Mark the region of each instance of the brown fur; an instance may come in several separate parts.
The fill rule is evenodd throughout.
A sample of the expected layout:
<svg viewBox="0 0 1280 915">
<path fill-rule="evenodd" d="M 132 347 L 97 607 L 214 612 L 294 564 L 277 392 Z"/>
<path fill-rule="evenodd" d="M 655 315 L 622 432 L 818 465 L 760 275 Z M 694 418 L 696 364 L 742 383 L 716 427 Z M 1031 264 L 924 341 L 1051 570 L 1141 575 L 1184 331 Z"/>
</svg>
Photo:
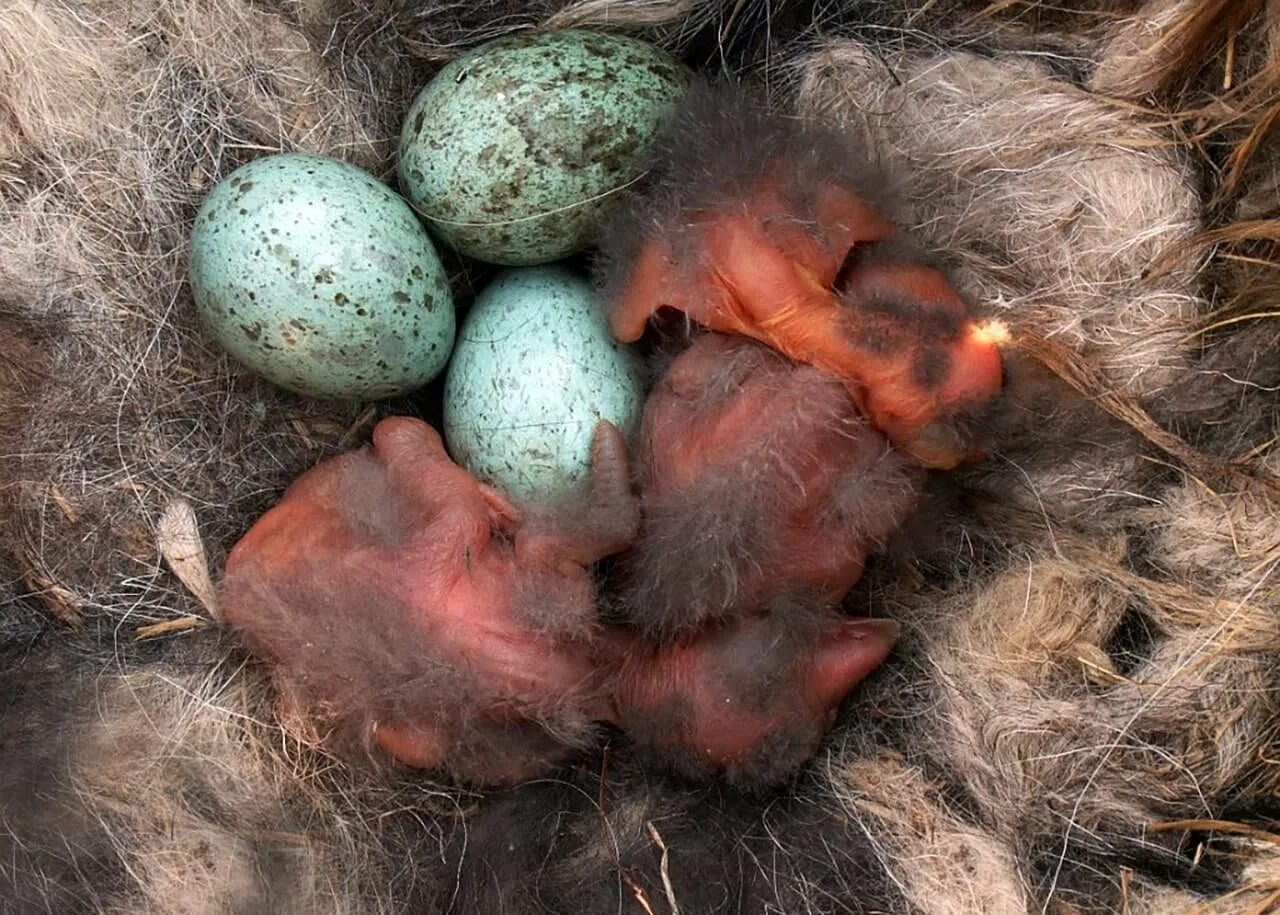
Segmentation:
<svg viewBox="0 0 1280 915">
<path fill-rule="evenodd" d="M 1097 407 L 1098 393 L 1121 393 L 1198 452 L 1275 472 L 1275 176 L 1275 3 L 1175 66 L 1191 82 L 1147 105 L 1090 91 L 1092 76 L 1163 56 L 1150 41 L 1170 4 L 879 0 L 863 2 L 402 3 L 397 0 L 73 0 L 0 9 L 0 336 L 12 368 L 0 370 L 0 473 L 10 521 L 0 527 L 0 812 L 0 912 L 262 912 L 671 911 L 693 912 L 1266 911 L 1280 884 L 1272 837 L 1277 786 L 1277 495 L 1255 480 L 1206 476 Z M 184 282 L 186 229 L 202 194 L 235 165 L 268 149 L 333 153 L 389 176 L 398 118 L 437 60 L 508 24 L 526 25 L 547 14 L 574 25 L 640 29 L 711 69 L 737 69 L 790 110 L 857 131 L 914 211 L 910 223 L 977 301 L 1081 358 L 1104 391 L 1075 392 L 1032 358 L 1012 371 L 994 459 L 928 491 L 930 512 L 870 570 L 849 603 L 904 624 L 896 657 L 847 701 L 835 731 L 800 778 L 763 798 L 671 782 L 636 764 L 623 744 L 553 778 L 485 798 L 332 759 L 283 728 L 262 673 L 225 639 L 159 558 L 156 521 L 174 495 L 192 503 L 216 574 L 226 551 L 294 476 L 326 455 L 360 444 L 380 412 L 430 409 L 430 397 L 364 411 L 285 396 L 237 369 L 200 331 Z M 142 625 L 191 619 L 187 631 L 134 641 Z M 458 264 L 453 279 L 463 301 L 484 272 Z"/>
</svg>

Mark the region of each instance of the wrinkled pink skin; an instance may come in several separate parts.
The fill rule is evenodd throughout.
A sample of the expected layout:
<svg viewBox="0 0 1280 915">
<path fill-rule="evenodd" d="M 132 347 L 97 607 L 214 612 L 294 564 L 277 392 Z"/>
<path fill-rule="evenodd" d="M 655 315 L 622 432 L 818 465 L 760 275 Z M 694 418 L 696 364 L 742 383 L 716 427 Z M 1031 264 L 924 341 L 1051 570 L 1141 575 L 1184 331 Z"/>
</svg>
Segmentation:
<svg viewBox="0 0 1280 915">
<path fill-rule="evenodd" d="M 743 500 L 754 505 L 767 500 L 773 507 L 767 520 L 768 540 L 760 545 L 735 587 L 735 604 L 742 613 L 757 609 L 769 593 L 786 588 L 805 589 L 823 602 L 837 602 L 861 576 L 868 549 L 866 531 L 838 517 L 823 517 L 836 489 L 849 475 L 864 472 L 888 446 L 882 437 L 862 421 L 843 384 L 827 373 L 765 354 L 736 372 L 723 395 L 707 395 L 708 388 L 725 383 L 726 366 L 756 355 L 757 344 L 724 335 L 704 334 L 675 359 L 647 400 L 637 458 L 645 501 L 676 497 L 696 516 L 708 501 Z M 883 510 L 904 516 L 909 507 L 887 504 Z M 690 544 L 688 562 L 705 561 Z M 727 479 L 737 484 L 727 492 L 719 484 Z"/>
<path fill-rule="evenodd" d="M 451 462 L 436 431 L 416 419 L 387 418 L 375 428 L 371 449 L 329 459 L 300 478 L 239 542 L 229 557 L 224 588 L 226 621 L 272 663 L 305 713 L 349 702 L 351 683 L 379 683 L 376 660 L 348 661 L 365 636 L 398 652 L 397 665 L 445 667 L 467 687 L 456 697 L 425 693 L 423 702 L 444 703 L 450 714 L 383 716 L 384 696 L 358 696 L 344 713 L 371 726 L 371 741 L 398 761 L 482 784 L 510 784 L 546 772 L 575 749 L 561 751 L 542 724 L 560 714 L 646 730 L 651 747 L 697 759 L 702 770 L 721 771 L 746 761 L 768 736 L 802 718 L 820 738 L 844 694 L 883 660 L 894 640 L 893 626 L 875 621 L 830 620 L 811 653 L 774 658 L 758 618 L 747 618 L 676 643 L 656 645 L 623 628 L 598 626 L 589 564 L 624 548 L 635 534 L 635 509 L 609 500 L 625 486 L 601 485 L 589 537 L 525 521 L 507 500 Z M 602 423 L 593 452 L 593 473 L 626 481 L 625 449 L 615 429 Z M 549 625 L 530 613 L 529 595 L 552 597 L 565 625 Z M 458 761 L 456 754 L 477 733 L 494 732 L 495 752 Z M 734 696 L 754 692 L 776 659 L 784 682 L 748 703 L 734 705 Z M 687 711 L 677 721 L 663 718 L 660 707 L 674 703 Z M 386 612 L 359 616 L 372 603 Z M 331 637 L 318 654 L 314 642 Z"/>
<path fill-rule="evenodd" d="M 846 620 L 833 614 L 823 621 L 814 641 L 789 648 L 777 629 L 787 623 L 757 615 L 707 627 L 695 637 L 664 644 L 636 643 L 623 662 L 616 692 L 619 726 L 636 734 L 647 747 L 686 772 L 743 772 L 745 781 L 773 781 L 788 774 L 815 751 L 833 721 L 839 704 L 856 685 L 884 662 L 898 637 L 898 625 L 888 620 Z M 779 753 L 771 744 L 778 734 L 787 745 L 780 764 L 761 757 Z"/>
<path fill-rule="evenodd" d="M 403 608 L 394 625 L 406 626 L 405 652 L 429 645 L 431 663 L 445 665 L 476 685 L 467 696 L 484 695 L 483 705 L 464 710 L 472 728 L 536 718 L 542 708 L 573 698 L 586 718 L 608 718 L 592 641 L 578 634 L 595 617 L 595 595 L 585 566 L 626 545 L 634 531 L 634 511 L 623 513 L 613 535 L 586 544 L 562 532 L 523 525 L 518 511 L 498 492 L 478 482 L 450 460 L 436 431 L 418 420 L 400 417 L 384 420 L 375 428 L 371 452 L 344 455 L 321 464 L 296 481 L 279 504 L 263 516 L 230 553 L 227 581 L 289 581 L 301 574 L 323 578 L 304 582 L 307 594 L 324 594 L 326 607 L 357 608 L 375 596 L 381 606 Z M 374 741 L 402 762 L 429 768 L 447 766 L 450 749 L 460 735 L 442 731 L 437 719 L 375 722 Z M 227 621 L 286 671 L 299 660 L 293 642 L 324 621 L 310 618 L 308 602 L 300 599 L 286 609 L 297 624 L 292 632 L 262 631 L 251 603 L 229 602 Z M 518 599 L 550 590 L 566 619 L 565 634 L 534 629 Z M 595 452 L 596 470 L 626 476 L 625 447 L 615 429 L 605 424 L 598 433 Z M 518 766 L 512 772 L 476 773 L 474 780 L 504 782 L 523 775 Z M 327 701 L 326 683 L 311 683 L 312 700 Z M 505 771 L 509 760 L 493 761 Z"/>
</svg>

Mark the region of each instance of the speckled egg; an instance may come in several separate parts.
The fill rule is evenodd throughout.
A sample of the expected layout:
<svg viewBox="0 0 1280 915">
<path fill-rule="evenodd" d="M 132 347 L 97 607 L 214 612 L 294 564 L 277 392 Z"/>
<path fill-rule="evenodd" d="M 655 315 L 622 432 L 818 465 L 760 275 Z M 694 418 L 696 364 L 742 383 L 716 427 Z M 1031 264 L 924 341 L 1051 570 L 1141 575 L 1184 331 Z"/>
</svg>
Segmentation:
<svg viewBox="0 0 1280 915">
<path fill-rule="evenodd" d="M 415 99 L 404 124 L 398 154 L 401 187 L 435 232 L 460 252 L 481 260 L 508 265 L 531 265 L 552 261 L 588 247 L 610 203 L 640 175 L 642 154 L 692 79 L 683 64 L 652 45 L 624 37 L 579 30 L 512 35 L 484 44 L 445 66 Z"/>
<path fill-rule="evenodd" d="M 429 237 L 407 202 L 361 169 L 336 160 L 304 154 L 279 154 L 258 159 L 234 171 L 208 195 L 197 214 L 191 238 L 190 281 L 198 311 L 219 342 L 243 364 L 284 388 L 316 397 L 365 400 L 393 396 L 424 385 L 444 368 L 455 337 L 455 315 L 446 273 Z"/>
<path fill-rule="evenodd" d="M 482 292 L 463 324 L 444 386 L 444 427 L 446 441 L 456 462 L 517 501 L 550 501 L 567 493 L 589 474 L 589 450 L 594 430 L 600 418 L 614 422 L 629 439 L 638 424 L 643 398 L 639 361 L 631 349 L 614 341 L 589 283 L 558 266 L 507 270 Z"/>
</svg>

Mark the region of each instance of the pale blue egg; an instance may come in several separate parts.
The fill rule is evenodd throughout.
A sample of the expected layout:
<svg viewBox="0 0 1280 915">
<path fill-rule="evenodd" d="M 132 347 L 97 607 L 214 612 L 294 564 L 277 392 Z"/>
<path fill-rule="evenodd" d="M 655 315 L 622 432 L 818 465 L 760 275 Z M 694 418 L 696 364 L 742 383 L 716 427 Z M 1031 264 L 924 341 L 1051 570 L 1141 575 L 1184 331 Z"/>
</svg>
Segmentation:
<svg viewBox="0 0 1280 915">
<path fill-rule="evenodd" d="M 446 273 L 427 233 L 408 204 L 385 185 L 357 167 L 330 158 L 301 154 L 278 154 L 257 159 L 229 174 L 206 198 L 197 215 L 191 236 L 190 281 L 198 311 L 219 343 L 244 365 L 284 388 L 317 397 L 364 400 L 403 394 L 432 380 L 446 365 L 455 335 L 455 313 Z"/>
<path fill-rule="evenodd" d="M 557 266 L 507 270 L 482 291 L 463 323 L 444 386 L 444 427 L 446 441 L 456 462 L 517 501 L 552 501 L 569 493 L 589 475 L 589 451 L 595 427 L 602 418 L 616 424 L 629 439 L 638 424 L 643 401 L 640 365 L 635 353 L 613 339 L 590 283 Z"/>
<path fill-rule="evenodd" d="M 513 34 L 482 45 L 444 66 L 413 102 L 401 131 L 398 169 L 402 188 L 438 236 L 470 257 L 505 265 L 531 265 L 551 262 L 588 247 L 618 195 L 641 176 L 643 157 L 693 78 L 690 71 L 674 58 L 650 44 L 624 36 L 581 30 Z"/>
</svg>

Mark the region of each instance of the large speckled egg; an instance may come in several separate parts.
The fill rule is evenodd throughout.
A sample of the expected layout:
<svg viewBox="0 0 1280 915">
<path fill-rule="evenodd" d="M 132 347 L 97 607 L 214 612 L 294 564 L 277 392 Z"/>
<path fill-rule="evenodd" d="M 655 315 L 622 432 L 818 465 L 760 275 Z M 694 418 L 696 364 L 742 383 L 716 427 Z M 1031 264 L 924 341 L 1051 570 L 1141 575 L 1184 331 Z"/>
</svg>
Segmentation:
<svg viewBox="0 0 1280 915">
<path fill-rule="evenodd" d="M 435 232 L 460 252 L 481 260 L 508 265 L 533 265 L 558 259 L 589 246 L 608 207 L 640 174 L 642 154 L 690 83 L 691 74 L 680 62 L 653 46 L 630 38 L 580 30 L 512 35 L 484 44 L 445 66 L 415 99 L 404 124 L 398 153 L 401 187 Z"/>
<path fill-rule="evenodd" d="M 403 393 L 429 382 L 446 364 L 455 336 L 455 314 L 446 273 L 429 237 L 407 202 L 361 169 L 336 160 L 304 154 L 277 154 L 258 159 L 234 171 L 208 195 L 197 214 L 191 238 L 190 281 L 199 312 L 221 345 L 242 363 L 282 387 L 311 396 L 340 399 L 375 399 Z"/>
<path fill-rule="evenodd" d="M 613 340 L 591 285 L 561 267 L 536 267 L 508 271 L 496 278 L 480 295 L 462 325 L 444 388 L 444 436 L 454 459 L 480 479 L 519 501 L 551 501 L 563 496 L 589 476 L 589 451 L 595 427 L 601 418 L 613 422 L 629 438 L 638 424 L 643 398 L 639 361 L 631 350 Z"/>
</svg>

